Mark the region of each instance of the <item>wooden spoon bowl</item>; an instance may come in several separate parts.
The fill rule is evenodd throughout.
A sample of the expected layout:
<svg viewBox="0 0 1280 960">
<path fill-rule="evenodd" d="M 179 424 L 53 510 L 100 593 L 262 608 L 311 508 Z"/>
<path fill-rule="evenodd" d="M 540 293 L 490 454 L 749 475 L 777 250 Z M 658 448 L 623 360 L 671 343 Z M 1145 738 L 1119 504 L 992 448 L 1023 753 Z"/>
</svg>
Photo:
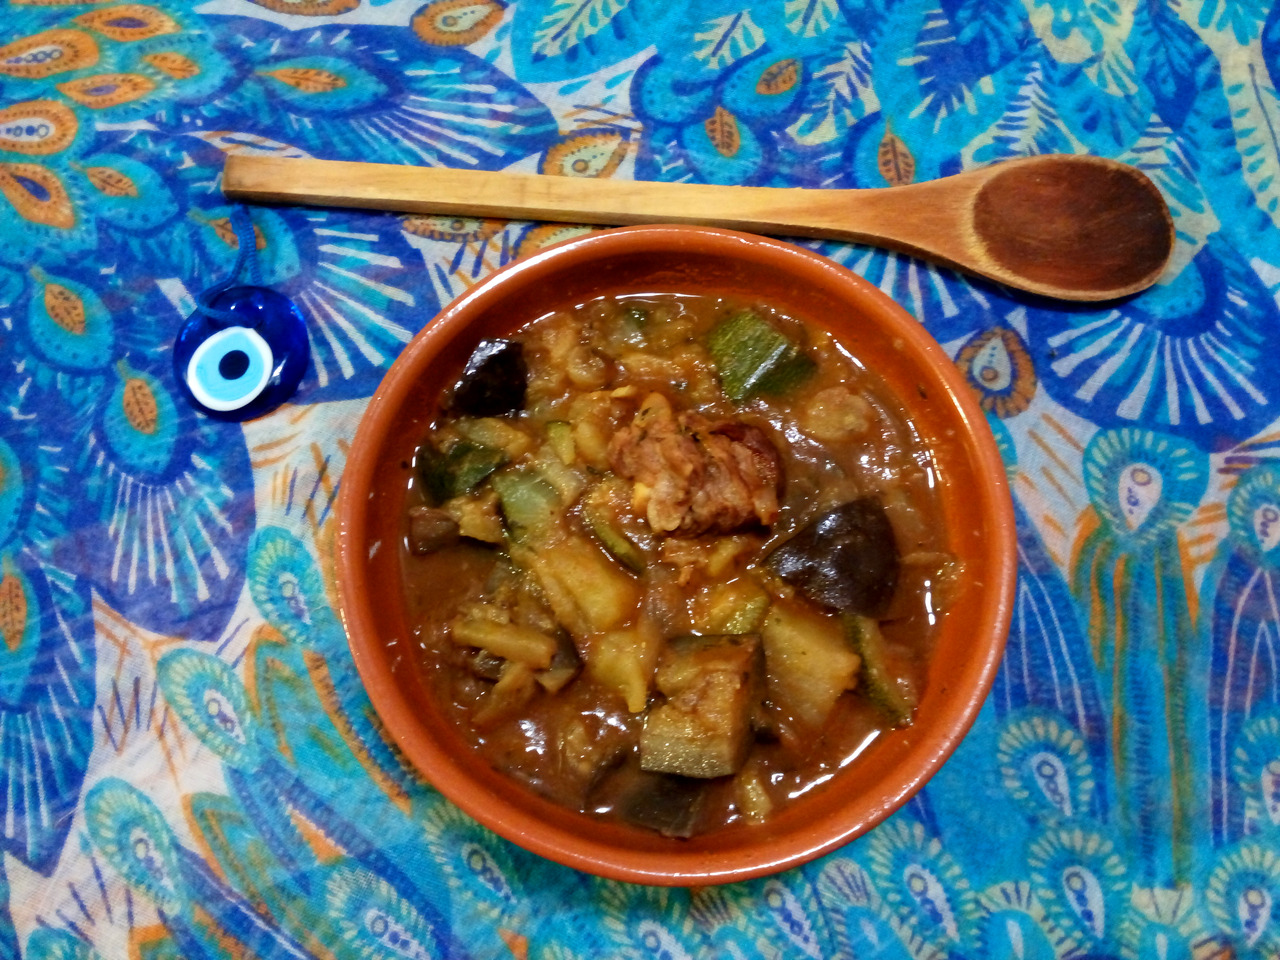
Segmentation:
<svg viewBox="0 0 1280 960">
<path fill-rule="evenodd" d="M 999 281 L 1002 275 L 1034 280 L 1049 295 L 1073 300 L 1068 291 L 1087 291 L 1108 296 L 1081 296 L 1077 299 L 1104 299 L 1136 292 L 1152 284 L 1161 274 L 1173 249 L 1173 224 L 1166 203 L 1153 183 L 1134 168 L 1096 158 L 1079 158 L 1093 161 L 1087 165 L 1012 162 L 996 166 L 975 192 L 972 207 L 973 231 L 990 264 L 983 274 Z M 1068 168 L 1074 175 L 1055 176 Z M 1004 280 L 1013 286 L 1024 286 L 1015 280 Z"/>
</svg>

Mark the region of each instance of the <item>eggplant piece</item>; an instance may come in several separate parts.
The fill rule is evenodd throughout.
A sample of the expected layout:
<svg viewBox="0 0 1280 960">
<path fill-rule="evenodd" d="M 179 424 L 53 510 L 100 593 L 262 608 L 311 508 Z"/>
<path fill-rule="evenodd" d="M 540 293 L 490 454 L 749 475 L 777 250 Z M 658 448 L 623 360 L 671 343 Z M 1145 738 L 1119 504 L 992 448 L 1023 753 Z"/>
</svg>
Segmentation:
<svg viewBox="0 0 1280 960">
<path fill-rule="evenodd" d="M 551 773 L 547 780 L 559 783 L 567 805 L 585 811 L 590 799 L 603 787 L 602 793 L 608 793 L 608 785 L 616 778 L 627 783 L 624 763 L 634 751 L 637 725 L 608 716 L 607 712 L 581 713 L 573 703 L 552 701 L 552 710 L 559 709 L 562 722 L 552 724 L 550 729 L 557 731 L 549 744 L 551 752 L 537 760 L 540 769 L 549 761 Z"/>
<path fill-rule="evenodd" d="M 650 708 L 640 738 L 640 763 L 643 770 L 699 778 L 714 778 L 737 773 L 745 760 L 752 741 L 751 719 L 761 699 L 765 662 L 760 637 L 753 635 L 733 636 L 696 636 L 672 640 L 663 652 L 655 677 L 656 689 L 668 699 Z"/>
<path fill-rule="evenodd" d="M 409 509 L 408 514 L 409 519 L 408 540 L 410 551 L 416 555 L 426 555 L 446 548 L 458 542 L 460 534 L 459 524 L 447 513 L 440 509 L 417 505 Z"/>
<path fill-rule="evenodd" d="M 494 417 L 519 411 L 524 408 L 527 386 L 527 366 L 523 352 L 523 345 L 518 342 L 504 339 L 482 340 L 468 359 L 461 377 L 453 389 L 450 405 L 451 412 L 471 417 Z"/>
<path fill-rule="evenodd" d="M 894 595 L 899 575 L 900 559 L 892 525 L 878 497 L 868 496 L 838 506 L 819 517 L 769 555 L 766 562 L 781 578 L 794 586 L 808 599 L 836 611 L 876 616 L 885 610 Z"/>
<path fill-rule="evenodd" d="M 535 677 L 547 692 L 554 694 L 559 692 L 579 675 L 582 668 L 582 661 L 574 644 L 566 631 L 560 630 L 557 634 L 557 647 L 548 668 L 537 673 Z"/>
<path fill-rule="evenodd" d="M 500 679 L 505 660 L 483 649 L 477 649 L 466 657 L 466 665 L 472 674 L 481 679 L 492 681 Z"/>
<path fill-rule="evenodd" d="M 703 811 L 710 788 L 708 781 L 671 774 L 653 773 L 640 773 L 620 801 L 617 808 L 619 816 L 627 822 L 656 831 L 668 837 L 686 839 L 698 833 Z"/>
</svg>

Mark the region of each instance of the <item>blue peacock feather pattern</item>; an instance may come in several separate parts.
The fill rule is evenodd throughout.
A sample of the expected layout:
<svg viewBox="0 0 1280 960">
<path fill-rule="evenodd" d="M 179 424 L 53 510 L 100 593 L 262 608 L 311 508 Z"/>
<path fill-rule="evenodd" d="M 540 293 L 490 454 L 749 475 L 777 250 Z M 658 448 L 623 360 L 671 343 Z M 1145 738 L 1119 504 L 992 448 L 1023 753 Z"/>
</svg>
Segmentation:
<svg viewBox="0 0 1280 960">
<path fill-rule="evenodd" d="M 1174 890 L 1163 888 L 1135 888 L 1132 898 L 1133 909 L 1123 934 L 1122 951 L 1141 956 L 1163 953 L 1167 956 L 1197 956 L 1221 948 L 1221 942 L 1212 932 L 1210 923 L 1199 906 L 1192 887 L 1184 886 Z"/>
<path fill-rule="evenodd" d="M 1237 253 L 1213 236 L 1174 282 L 1125 307 L 1079 311 L 1028 310 L 1028 328 L 1033 332 L 1032 349 L 1049 356 L 1045 386 L 1063 405 L 1086 413 L 1103 427 L 1142 423 L 1182 436 L 1207 449 L 1218 449 L 1255 433 L 1271 419 L 1269 404 L 1280 386 L 1271 379 L 1275 366 L 1266 362 L 1278 345 L 1270 340 L 1277 325 L 1257 315 L 1276 308 L 1258 278 Z"/>
<path fill-rule="evenodd" d="M 678 8 L 653 0 L 540 0 L 534 3 L 517 5 L 510 42 L 515 63 L 515 76 L 524 83 L 564 80 L 584 76 L 593 65 L 619 62 L 638 53 L 680 16 Z"/>
<path fill-rule="evenodd" d="M 200 4 L 9 0 L 0 37 L 0 642 L 0 954 L 48 958 L 499 956 L 575 960 L 598 956 L 971 958 L 1272 957 L 1280 948 L 1280 719 L 1273 564 L 1280 513 L 1273 434 L 1280 271 L 1280 6 L 1257 0 L 1115 3 L 1108 0 L 735 0 L 686 5 L 640 0 L 218 0 Z M 730 887 L 667 892 L 595 880 L 499 841 L 423 784 L 387 740 L 352 665 L 332 602 L 333 511 L 346 447 L 363 402 L 405 343 L 448 301 L 490 272 L 584 226 L 277 208 L 253 211 L 267 282 L 299 302 L 307 317 L 314 363 L 291 408 L 265 423 L 212 424 L 185 410 L 170 379 L 168 345 L 199 290 L 222 277 L 238 253 L 219 176 L 228 153 L 331 157 L 563 175 L 836 188 L 915 182 L 997 160 L 1052 151 L 1102 153 L 1144 169 L 1169 201 L 1176 229 L 1173 263 L 1153 290 L 1101 308 L 1052 306 L 893 252 L 805 240 L 884 289 L 948 347 L 991 418 L 1014 483 L 1020 562 L 1014 626 L 993 694 L 958 753 L 902 811 L 864 838 L 798 871 Z M 1036 430 L 1050 418 L 1088 446 L 1082 477 L 1066 469 L 1045 490 Z M 115 647 L 143 635 L 163 653 L 120 677 Z"/>
<path fill-rule="evenodd" d="M 1035 895 L 1030 882 L 1002 882 L 983 892 L 981 902 L 984 911 L 982 940 L 991 955 L 1015 955 L 1042 960 L 1075 955 L 1081 946 L 1058 927 Z"/>
<path fill-rule="evenodd" d="M 1204 892 L 1209 915 L 1220 933 L 1226 936 L 1241 957 L 1260 958 L 1272 955 L 1280 948 L 1280 918 L 1275 907 L 1280 901 L 1280 859 L 1274 850 L 1260 843 L 1247 841 L 1225 849 L 1205 882 Z"/>
<path fill-rule="evenodd" d="M 157 362 L 151 357 L 123 357 L 101 387 L 106 398 L 93 422 L 79 425 L 70 442 L 81 452 L 69 466 L 84 478 L 83 500 L 91 512 L 65 546 L 65 563 L 98 588 L 113 607 L 150 629 L 205 640 L 216 640 L 229 620 L 243 585 L 243 556 L 254 515 L 247 456 L 242 435 L 234 427 L 197 417 L 177 396 L 166 354 Z M 194 507 L 177 508 L 183 498 L 195 495 Z"/>
<path fill-rule="evenodd" d="M 1065 824 L 1045 829 L 1028 848 L 1027 860 L 1033 894 L 1044 910 L 1050 922 L 1084 954 L 1101 947 L 1118 943 L 1131 934 L 1132 925 L 1130 899 L 1132 886 L 1127 866 L 1114 841 L 1106 835 L 1090 828 Z"/>
<path fill-rule="evenodd" d="M 1106 772 L 1109 768 L 1108 731 L 1097 676 L 1080 626 L 1071 612 L 1067 583 L 1047 552 L 1019 497 L 1014 496 L 1014 508 L 1018 529 L 1018 577 L 1013 618 L 1005 654 L 993 688 L 993 703 L 1004 724 L 996 749 L 1004 785 L 1016 802 L 1035 818 L 1103 817 L 1108 809 Z M 992 422 L 1010 473 L 1017 472 L 1012 437 L 1001 421 Z M 1009 375 L 996 377 L 996 400 L 1017 394 L 1013 388 L 1003 388 L 1004 381 L 1017 382 L 1014 367 L 1009 365 Z M 985 343 L 1003 346 L 1014 331 L 996 328 L 1002 335 Z M 984 345 L 971 358 L 979 361 L 992 347 Z M 971 382 L 986 380 L 980 375 L 970 377 Z M 970 342 L 982 345 L 984 334 Z"/>
<path fill-rule="evenodd" d="M 659 956 L 667 960 L 688 960 L 703 955 L 706 948 L 705 933 L 699 926 L 692 908 L 692 892 L 684 889 L 638 887 L 610 881 L 600 881 L 592 894 L 602 910 L 601 927 L 612 938 L 611 952 L 626 959 Z"/>
<path fill-rule="evenodd" d="M 131 886 L 146 894 L 163 911 L 177 912 L 183 906 L 186 893 L 177 859 L 176 844 L 160 810 L 142 794 L 121 780 L 103 780 L 93 786 L 86 797 L 86 825 L 93 843 L 103 856 Z"/>
<path fill-rule="evenodd" d="M 36 412 L 40 391 L 30 376 L 13 391 L 1 387 L 6 404 L 0 416 L 0 634 L 3 669 L 0 678 L 0 847 L 30 868 L 47 874 L 54 866 L 68 835 L 93 744 L 94 677 L 96 658 L 89 589 L 56 561 L 50 548 L 72 528 L 74 503 L 60 488 L 63 447 L 49 432 L 46 414 Z"/>
<path fill-rule="evenodd" d="M 505 843 L 450 804 L 442 802 L 433 807 L 426 817 L 426 841 L 458 901 L 459 926 L 469 931 L 469 943 L 478 953 L 487 939 L 496 950 L 496 944 L 530 929 L 537 893 L 526 888 L 524 878 L 532 872 L 528 856 Z"/>
<path fill-rule="evenodd" d="M 98 960 L 99 955 L 89 944 L 66 931 L 58 931 L 47 928 L 40 928 L 32 933 L 26 944 L 27 955 L 35 960 Z"/>
<path fill-rule="evenodd" d="M 367 217 L 361 224 L 326 210 L 280 211 L 257 209 L 252 213 L 264 283 L 295 299 L 307 320 L 312 362 L 294 402 L 310 403 L 369 394 L 404 345 L 440 309 L 429 282 L 414 265 L 419 259 L 394 223 Z M 112 240 L 152 263 L 152 275 L 131 280 L 127 294 L 137 310 L 170 337 L 194 308 L 193 294 L 230 273 L 239 246 L 230 222 L 231 209 L 218 193 L 222 151 L 195 140 L 180 152 L 157 146 L 157 153 L 185 166 L 169 186 L 182 185 L 186 214 L 169 225 L 186 233 L 191 242 L 175 245 L 153 231 L 142 235 L 121 231 Z M 162 198 L 151 196 L 145 205 L 153 210 Z"/>
<path fill-rule="evenodd" d="M 1165 883 L 1187 873 L 1190 840 L 1201 809 L 1189 766 L 1191 743 L 1187 697 L 1192 651 L 1198 639 L 1187 599 L 1177 529 L 1198 504 L 1208 484 L 1206 459 L 1193 448 L 1169 435 L 1128 429 L 1098 433 L 1085 450 L 1084 474 L 1097 524 L 1080 541 L 1072 567 L 1072 588 L 1087 615 L 1088 633 L 1111 713 L 1112 755 L 1117 777 L 1119 813 L 1143 880 Z"/>
<path fill-rule="evenodd" d="M 979 929 L 980 906 L 962 867 L 944 849 L 939 838 L 927 834 L 923 825 L 899 816 L 882 826 L 867 843 L 871 875 L 875 880 L 886 906 L 897 918 L 905 935 L 912 940 L 920 940 L 944 954 L 975 942 Z"/>
<path fill-rule="evenodd" d="M 1106 774 L 1109 769 L 1107 730 L 1095 669 L 1075 617 L 1058 611 L 1070 611 L 1069 589 L 1033 524 L 1015 486 L 1013 500 L 1018 540 L 1018 577 L 1013 616 L 1004 657 L 990 697 L 1001 726 L 994 750 L 1004 791 L 1033 823 L 1103 818 L 1108 811 Z M 1018 473 L 1017 446 L 1004 418 L 1016 417 L 1031 407 L 1037 386 L 1033 366 L 1019 330 L 1025 328 L 1021 315 L 1013 323 L 997 325 L 970 337 L 959 350 L 955 361 L 984 408 L 1011 481 Z"/>
<path fill-rule="evenodd" d="M 282 719 L 276 711 L 282 692 L 302 702 L 308 693 L 285 663 L 254 656 L 255 689 L 247 691 L 231 669 L 213 654 L 181 649 L 165 655 L 158 665 L 159 682 L 172 708 L 193 734 L 225 761 L 230 797 L 202 793 L 192 798 L 193 817 L 225 875 L 235 878 L 288 935 L 302 942 L 346 942 L 353 956 L 367 955 L 377 942 L 400 942 L 427 957 L 458 949 L 442 916 L 438 890 L 421 891 L 398 866 L 394 852 L 419 834 L 395 807 L 387 807 L 358 825 L 345 819 L 334 806 L 339 793 L 331 783 L 341 768 L 328 769 L 324 788 L 304 772 L 315 766 L 305 738 L 295 735 L 284 749 L 285 760 L 277 759 Z M 325 752 L 332 758 L 339 738 L 316 702 L 309 723 L 298 733 L 325 744 Z M 362 773 L 340 784 L 342 793 L 362 792 L 373 807 L 377 793 Z M 350 771 L 362 771 L 352 757 L 345 764 Z M 272 649 L 272 656 L 287 658 L 287 651 Z M 258 649 L 281 646 L 268 641 Z"/>
<path fill-rule="evenodd" d="M 1228 533 L 1205 581 L 1214 591 L 1207 617 L 1213 645 L 1206 660 L 1209 675 L 1206 699 L 1209 778 L 1212 801 L 1212 833 L 1217 844 L 1229 843 L 1276 821 L 1271 766 L 1280 753 L 1273 715 L 1280 703 L 1280 679 L 1272 665 L 1272 650 L 1280 637 L 1280 609 L 1276 601 L 1275 577 L 1280 519 L 1280 473 L 1270 464 L 1260 464 L 1241 474 L 1227 502 Z"/>
<path fill-rule="evenodd" d="M 893 912 L 887 908 L 870 874 L 859 862 L 837 855 L 827 859 L 818 876 L 816 887 L 825 919 L 834 932 L 838 949 L 851 955 L 883 957 L 887 960 L 904 960 L 912 956 L 904 942 L 904 931 Z"/>
<path fill-rule="evenodd" d="M 554 125 L 546 108 L 521 87 L 466 51 L 430 47 L 397 31 L 368 28 L 359 32 L 321 27 L 294 33 L 272 30 L 260 21 L 226 20 L 219 23 L 219 36 L 244 38 L 234 58 L 243 63 L 240 75 L 215 95 L 177 106 L 158 119 L 171 129 L 183 132 L 218 129 L 266 137 L 330 158 L 488 168 L 497 168 L 536 149 L 554 134 Z"/>
<path fill-rule="evenodd" d="M 1076 729 L 1046 711 L 1029 710 L 1009 717 L 1000 740 L 996 757 L 1005 787 L 1013 799 L 1035 819 L 1045 821 L 1068 820 L 1094 813 L 1099 808 L 1097 776 L 1089 759 L 1086 742 Z"/>
<path fill-rule="evenodd" d="M 262 956 L 299 959 L 307 955 L 297 942 L 264 920 L 248 903 L 211 871 L 204 859 L 179 843 L 155 803 L 134 786 L 119 778 L 107 778 L 96 783 L 85 796 L 85 817 L 89 843 L 136 892 L 154 904 L 164 926 L 183 956 L 206 958 L 221 956 L 227 944 L 237 941 Z"/>
</svg>

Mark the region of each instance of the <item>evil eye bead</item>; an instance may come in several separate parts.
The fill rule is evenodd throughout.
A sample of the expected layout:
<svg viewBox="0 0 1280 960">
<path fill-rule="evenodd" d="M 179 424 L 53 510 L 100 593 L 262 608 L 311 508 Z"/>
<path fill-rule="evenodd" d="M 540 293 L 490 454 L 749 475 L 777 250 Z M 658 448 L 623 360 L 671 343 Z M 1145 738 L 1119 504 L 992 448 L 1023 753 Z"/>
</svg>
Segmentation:
<svg viewBox="0 0 1280 960">
<path fill-rule="evenodd" d="M 215 297 L 211 304 L 215 317 L 198 311 L 187 318 L 174 345 L 174 371 L 187 401 L 198 410 L 213 418 L 239 421 L 265 414 L 289 398 L 296 390 L 309 362 L 309 345 L 304 320 L 293 301 L 267 288 L 249 286 L 232 288 Z"/>
<path fill-rule="evenodd" d="M 196 349 L 187 366 L 186 385 L 199 403 L 210 410 L 226 413 L 245 407 L 260 396 L 270 380 L 275 363 L 270 345 L 253 328 L 233 326 L 218 331 L 203 341 Z"/>
</svg>

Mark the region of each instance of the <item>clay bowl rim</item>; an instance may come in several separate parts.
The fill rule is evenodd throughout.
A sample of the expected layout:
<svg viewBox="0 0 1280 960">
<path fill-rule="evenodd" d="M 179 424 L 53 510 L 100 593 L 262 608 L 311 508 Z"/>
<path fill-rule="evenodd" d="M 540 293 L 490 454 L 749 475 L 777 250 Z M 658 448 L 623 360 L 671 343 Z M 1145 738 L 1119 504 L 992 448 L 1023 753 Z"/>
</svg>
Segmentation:
<svg viewBox="0 0 1280 960">
<path fill-rule="evenodd" d="M 339 611 L 361 681 L 388 733 L 418 772 L 458 807 L 497 834 L 552 861 L 607 878 L 654 885 L 701 885 L 743 881 L 797 866 L 836 849 L 875 827 L 911 798 L 946 761 L 972 725 L 992 685 L 1003 654 L 1011 617 L 1016 573 L 1016 532 L 1004 466 L 987 422 L 957 367 L 922 326 L 887 295 L 844 267 L 812 251 L 785 242 L 730 230 L 683 225 L 627 227 L 591 233 L 558 243 L 496 271 L 452 301 L 408 343 L 376 389 L 353 438 L 339 492 L 336 567 Z M 416 377 L 456 338 L 466 338 L 470 321 L 542 272 L 575 257 L 580 268 L 598 260 L 676 247 L 745 261 L 752 265 L 797 273 L 850 302 L 899 341 L 903 351 L 923 360 L 916 369 L 946 396 L 943 401 L 979 485 L 970 498 L 982 510 L 986 534 L 979 549 L 987 572 L 975 635 L 984 640 L 964 662 L 962 674 L 943 683 L 944 708 L 887 737 L 905 736 L 907 759 L 848 804 L 804 825 L 776 835 L 759 826 L 743 843 L 708 852 L 675 848 L 665 837 L 648 851 L 622 847 L 575 832 L 567 822 L 549 822 L 533 794 L 514 800 L 492 790 L 494 773 L 477 772 L 478 757 L 433 739 L 401 687 L 366 594 L 370 558 L 368 509 L 378 462 L 401 407 L 415 388 Z M 587 815 L 561 811 L 590 831 L 599 823 Z"/>
</svg>

